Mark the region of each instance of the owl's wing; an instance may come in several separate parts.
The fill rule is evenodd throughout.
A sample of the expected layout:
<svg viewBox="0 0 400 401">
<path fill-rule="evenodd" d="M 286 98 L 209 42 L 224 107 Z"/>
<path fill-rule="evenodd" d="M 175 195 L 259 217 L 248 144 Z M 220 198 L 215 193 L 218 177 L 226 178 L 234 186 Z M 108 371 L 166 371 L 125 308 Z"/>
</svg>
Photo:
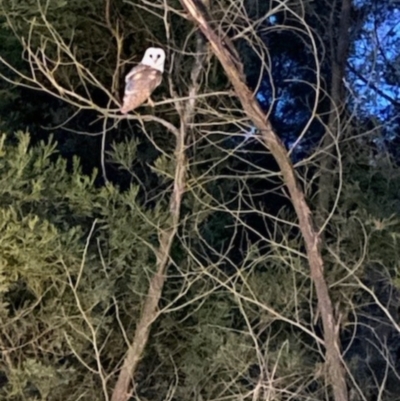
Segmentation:
<svg viewBox="0 0 400 401">
<path fill-rule="evenodd" d="M 162 73 L 159 71 L 149 66 L 140 64 L 133 68 L 128 74 L 125 79 L 126 84 L 122 107 L 120 108 L 121 113 L 125 114 L 138 107 L 146 101 L 154 90 L 162 82 Z"/>
</svg>

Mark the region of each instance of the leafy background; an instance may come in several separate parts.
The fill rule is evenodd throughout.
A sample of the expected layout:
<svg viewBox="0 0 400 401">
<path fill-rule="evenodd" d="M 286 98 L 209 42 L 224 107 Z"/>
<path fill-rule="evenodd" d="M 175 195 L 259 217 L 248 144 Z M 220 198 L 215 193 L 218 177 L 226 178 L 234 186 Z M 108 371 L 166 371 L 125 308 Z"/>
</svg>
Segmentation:
<svg viewBox="0 0 400 401">
<path fill-rule="evenodd" d="M 0 395 L 3 400 L 104 400 L 111 394 L 127 345 L 131 341 L 155 265 L 159 234 L 170 220 L 168 201 L 171 193 L 175 138 L 158 122 L 114 117 L 123 90 L 124 76 L 151 44 L 166 48 L 168 56 L 164 81 L 154 94 L 158 107 L 138 109 L 140 114 L 157 116 L 179 127 L 180 117 L 174 100 L 187 97 L 197 38 L 193 25 L 183 17 L 179 2 L 115 1 L 0 1 L 0 217 Z M 135 377 L 134 400 L 220 400 L 224 399 L 329 400 L 331 395 L 325 379 L 323 350 L 319 341 L 323 333 L 296 219 L 271 155 L 257 139 L 257 132 L 241 111 L 218 61 L 209 54 L 202 75 L 202 83 L 196 109 L 195 123 L 187 153 L 189 172 L 178 235 L 174 242 L 158 320 L 153 325 L 148 346 Z M 399 136 L 398 5 L 390 1 L 353 1 L 344 90 L 339 110 L 330 103 L 332 72 L 338 45 L 341 2 L 291 2 L 282 3 L 249 0 L 241 3 L 213 2 L 210 11 L 218 26 L 232 38 L 242 58 L 248 83 L 291 155 L 313 211 L 318 215 L 318 195 L 330 191 L 332 214 L 323 234 L 325 271 L 340 328 L 343 356 L 349 370 L 348 383 L 352 400 L 400 400 L 399 290 L 400 178 L 397 144 Z M 61 62 L 54 75 L 57 83 L 88 100 L 90 104 L 76 103 L 53 87 L 44 74 L 36 73 L 34 82 L 26 81 L 33 73 L 26 48 L 45 51 L 48 65 L 55 59 Z M 333 112 L 337 129 L 336 152 L 337 159 L 328 188 L 320 185 L 320 161 L 329 150 L 320 146 Z M 84 68 L 80 74 L 65 50 L 60 52 L 61 41 Z M 95 85 L 84 79 L 90 73 L 100 83 Z"/>
</svg>

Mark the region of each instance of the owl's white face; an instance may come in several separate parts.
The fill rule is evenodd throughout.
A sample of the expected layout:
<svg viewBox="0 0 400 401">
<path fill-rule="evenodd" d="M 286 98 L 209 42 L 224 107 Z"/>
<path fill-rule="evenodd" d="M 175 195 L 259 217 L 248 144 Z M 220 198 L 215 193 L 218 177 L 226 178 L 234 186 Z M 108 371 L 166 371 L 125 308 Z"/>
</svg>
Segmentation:
<svg viewBox="0 0 400 401">
<path fill-rule="evenodd" d="M 165 54 L 164 50 L 160 48 L 151 47 L 146 50 L 146 51 L 141 62 L 141 64 L 143 64 L 151 67 L 162 72 L 164 71 L 165 55 Z"/>
</svg>

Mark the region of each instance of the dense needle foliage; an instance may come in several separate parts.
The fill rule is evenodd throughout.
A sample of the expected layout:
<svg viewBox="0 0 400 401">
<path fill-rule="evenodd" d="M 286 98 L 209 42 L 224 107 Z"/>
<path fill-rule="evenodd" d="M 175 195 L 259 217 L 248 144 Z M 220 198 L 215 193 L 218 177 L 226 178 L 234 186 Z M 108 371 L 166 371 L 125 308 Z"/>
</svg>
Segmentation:
<svg viewBox="0 0 400 401">
<path fill-rule="evenodd" d="M 179 129 L 191 82 L 199 36 L 177 1 L 40 1 L 0 0 L 0 217 L 0 399 L 6 401 L 109 400 L 125 355 L 134 335 L 159 258 L 160 237 L 172 227 L 170 200 L 174 187 L 176 137 L 154 115 Z M 276 163 L 257 137 L 257 131 L 243 113 L 217 60 L 208 52 L 202 73 L 193 123 L 188 134 L 186 160 L 188 167 L 178 229 L 170 250 L 170 261 L 156 319 L 137 370 L 132 400 L 331 400 L 332 394 L 326 378 L 320 316 L 296 216 L 281 181 Z M 335 309 L 351 400 L 398 400 L 400 392 L 400 247 L 400 176 L 398 152 L 389 146 L 399 140 L 395 101 L 386 105 L 390 122 L 361 107 L 356 98 L 361 80 L 352 81 L 354 98 L 345 97 L 335 110 L 329 102 L 342 2 L 290 2 L 269 15 L 276 2 L 225 0 L 210 5 L 215 24 L 232 38 L 242 57 L 248 83 L 288 149 L 301 137 L 291 155 L 312 211 L 318 214 L 318 194 L 329 189 L 331 213 L 324 227 L 323 254 L 326 278 Z M 155 91 L 156 109 L 145 106 L 137 111 L 146 118 L 120 119 L 116 112 L 123 91 L 124 75 L 150 45 L 163 46 L 168 54 L 163 84 Z M 361 56 L 355 46 L 365 33 L 360 27 L 372 14 L 382 21 L 392 6 L 378 10 L 368 3 L 353 5 L 349 61 Z M 319 160 L 331 151 L 337 157 L 330 189 L 320 187 Z M 334 149 L 321 149 L 322 137 L 334 124 L 337 136 Z M 388 60 L 386 74 L 392 85 L 398 78 Z M 356 73 L 368 74 L 367 66 Z M 39 70 L 40 63 L 50 70 Z M 369 91 L 368 104 L 374 103 Z"/>
</svg>

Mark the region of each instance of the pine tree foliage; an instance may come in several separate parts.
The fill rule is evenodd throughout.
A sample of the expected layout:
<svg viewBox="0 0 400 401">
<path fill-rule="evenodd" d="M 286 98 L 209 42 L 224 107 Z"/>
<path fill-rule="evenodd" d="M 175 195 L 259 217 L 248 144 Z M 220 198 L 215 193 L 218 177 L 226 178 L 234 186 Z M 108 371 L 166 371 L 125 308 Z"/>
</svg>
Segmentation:
<svg viewBox="0 0 400 401">
<path fill-rule="evenodd" d="M 8 134 L 1 137 L 0 154 L 0 399 L 7 401 L 109 400 L 125 355 L 139 321 L 151 279 L 156 269 L 161 235 L 171 228 L 170 200 L 178 158 L 173 151 L 176 138 L 159 122 L 142 119 L 113 122 L 110 116 L 116 106 L 107 95 L 120 97 L 124 73 L 150 43 L 167 47 L 173 67 L 155 96 L 172 100 L 157 107 L 154 115 L 179 128 L 181 121 L 172 101 L 182 106 L 188 93 L 196 43 L 193 26 L 180 15 L 179 1 L 166 2 L 176 13 L 151 8 L 145 1 L 112 2 L 107 18 L 107 2 L 73 1 L 0 1 L 0 46 L 2 59 L 16 68 L 13 72 L 0 63 L 1 85 L 0 124 Z M 251 134 L 252 126 L 227 88 L 229 84 L 218 62 L 210 56 L 204 69 L 186 153 L 188 168 L 178 230 L 173 242 L 157 320 L 152 325 L 149 341 L 135 374 L 134 400 L 332 400 L 326 376 L 320 315 L 298 223 L 269 152 Z M 325 228 L 324 271 L 335 307 L 352 401 L 377 399 L 390 401 L 398 399 L 400 384 L 399 335 L 400 275 L 398 266 L 400 169 L 390 157 L 355 138 L 369 135 L 362 123 L 344 113 L 339 122 L 340 135 L 340 184 L 330 188 L 337 196 L 331 217 Z M 290 140 L 308 124 L 313 143 L 325 127 L 326 97 L 312 110 L 318 78 L 324 84 L 321 93 L 328 90 L 330 57 L 324 46 L 332 39 L 326 27 L 326 15 L 336 21 L 338 11 L 329 3 L 292 4 L 266 22 L 267 2 L 247 1 L 245 14 L 230 2 L 215 3 L 211 10 L 216 22 L 232 36 L 244 60 L 250 86 L 257 88 L 262 61 L 259 37 L 269 45 L 274 76 L 266 74 L 261 84 L 268 104 L 268 88 L 278 87 L 271 110 L 275 127 Z M 28 40 L 35 52 L 45 48 L 48 58 L 58 57 L 53 33 L 83 67 L 79 71 L 63 51 L 55 75 L 56 82 L 90 101 L 82 107 L 42 92 L 52 87 L 43 75 L 36 76 L 43 90 L 38 92 L 16 87 L 9 81 L 31 72 L 22 50 Z M 93 164 L 100 153 L 92 137 L 77 134 L 102 133 L 107 129 L 106 160 L 114 175 L 105 185 Z M 313 187 L 318 172 L 311 157 L 300 162 L 297 171 L 311 203 L 322 189 Z M 309 44 L 303 22 L 317 31 L 316 50 Z M 241 30 L 248 17 L 254 18 L 253 30 Z M 11 134 L 14 128 L 28 125 L 30 133 Z M 57 140 L 47 139 L 49 125 Z M 123 42 L 118 49 L 116 26 Z M 87 79 L 89 71 L 101 85 Z M 324 67 L 316 74 L 316 59 Z M 282 89 L 289 76 L 289 89 Z"/>
<path fill-rule="evenodd" d="M 133 187 L 122 195 L 117 188 L 110 186 L 99 188 L 94 187 L 95 172 L 92 177 L 83 175 L 77 159 L 68 167 L 66 161 L 55 155 L 55 143 L 51 141 L 31 147 L 29 135 L 18 133 L 18 146 L 8 145 L 3 135 L 1 154 L 1 205 L 2 349 L 6 353 L 1 370 L 6 382 L 1 391 L 3 399 L 60 399 L 77 399 L 88 391 L 87 398 L 98 398 L 102 392 L 98 370 L 98 363 L 108 360 L 116 363 L 124 344 L 121 334 L 113 333 L 113 327 L 118 331 L 115 308 L 119 305 L 118 318 L 128 326 L 134 323 L 154 262 L 151 244 L 155 240 L 153 226 L 158 220 L 161 209 L 146 213 L 136 201 L 137 189 Z M 88 388 L 76 386 L 81 379 Z"/>
</svg>

